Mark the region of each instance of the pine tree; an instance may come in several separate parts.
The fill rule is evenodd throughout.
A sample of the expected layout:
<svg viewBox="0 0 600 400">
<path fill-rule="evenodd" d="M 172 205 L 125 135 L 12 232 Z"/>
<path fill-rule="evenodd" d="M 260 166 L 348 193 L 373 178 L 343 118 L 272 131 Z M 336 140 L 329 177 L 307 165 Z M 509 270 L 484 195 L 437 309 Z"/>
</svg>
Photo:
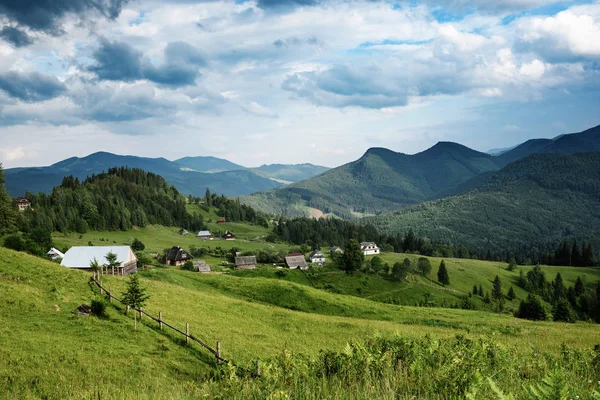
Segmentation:
<svg viewBox="0 0 600 400">
<path fill-rule="evenodd" d="M 483 297 L 484 296 L 484 292 L 482 288 L 482 286 L 480 283 L 479 288 L 479 296 Z"/>
<path fill-rule="evenodd" d="M 522 318 L 533 320 L 543 320 L 547 319 L 547 314 L 541 300 L 538 296 L 533 294 L 529 294 L 526 300 L 522 300 L 517 313 L 517 317 Z"/>
<path fill-rule="evenodd" d="M 582 254 L 582 258 L 581 263 L 582 266 L 594 266 L 595 262 L 595 259 L 591 243 L 588 243 L 588 245 L 584 247 Z"/>
<path fill-rule="evenodd" d="M 5 188 L 4 184 L 5 182 L 2 165 L 0 162 L 0 236 L 9 233 L 16 231 L 16 226 L 17 214 L 13 206 L 12 201 L 8 193 Z"/>
<path fill-rule="evenodd" d="M 361 268 L 364 261 L 364 254 L 357 240 L 352 239 L 347 242 L 345 247 L 344 252 L 341 258 L 343 263 L 343 267 L 346 273 L 352 273 L 357 270 Z"/>
<path fill-rule="evenodd" d="M 474 284 L 473 290 L 472 294 L 476 296 L 479 293 L 478 288 L 476 284 Z"/>
<path fill-rule="evenodd" d="M 560 321 L 565 322 L 574 323 L 576 320 L 574 312 L 571 307 L 570 303 L 564 298 L 560 298 L 554 305 L 552 311 L 554 321 Z"/>
<path fill-rule="evenodd" d="M 119 268 L 121 265 L 123 263 L 117 260 L 117 256 L 115 253 L 109 252 L 105 257 L 108 263 L 106 265 L 107 271 L 111 271 L 115 268 Z"/>
<path fill-rule="evenodd" d="M 439 267 L 437 274 L 438 280 L 443 286 L 449 285 L 450 281 L 448 273 L 444 260 L 442 260 Z"/>
<path fill-rule="evenodd" d="M 579 296 L 585 293 L 585 288 L 582 281 L 580 277 L 578 276 L 574 286 L 574 289 L 576 296 Z"/>
<path fill-rule="evenodd" d="M 507 294 L 507 298 L 512 301 L 513 300 L 516 298 L 516 295 L 512 286 L 511 286 Z"/>
<path fill-rule="evenodd" d="M 137 274 L 133 273 L 135 274 L 130 275 L 126 291 L 122 295 L 122 299 L 124 303 L 135 309 L 137 309 L 143 306 L 150 297 L 146 294 L 146 290 L 139 282 Z"/>
<path fill-rule="evenodd" d="M 566 298 L 566 290 L 562 277 L 558 272 L 553 283 L 553 289 L 554 289 L 552 298 L 553 302 L 555 302 L 562 298 Z"/>
<path fill-rule="evenodd" d="M 575 266 L 581 266 L 581 260 L 582 256 L 578 245 L 576 240 L 574 240 L 571 250 L 571 256 L 570 265 Z"/>
<path fill-rule="evenodd" d="M 502 285 L 499 276 L 496 276 L 493 282 L 492 297 L 493 299 L 497 300 L 501 300 L 505 297 L 502 291 Z"/>
</svg>

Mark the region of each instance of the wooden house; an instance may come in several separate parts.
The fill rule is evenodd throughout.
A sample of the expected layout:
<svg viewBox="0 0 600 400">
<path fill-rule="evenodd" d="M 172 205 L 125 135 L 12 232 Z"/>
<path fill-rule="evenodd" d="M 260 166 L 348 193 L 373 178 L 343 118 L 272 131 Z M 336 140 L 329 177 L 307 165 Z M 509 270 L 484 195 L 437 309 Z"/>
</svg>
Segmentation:
<svg viewBox="0 0 600 400">
<path fill-rule="evenodd" d="M 202 240 L 213 240 L 213 236 L 212 235 L 209 231 L 205 230 L 201 231 L 197 234 L 197 236 L 198 238 Z"/>
<path fill-rule="evenodd" d="M 223 240 L 235 240 L 236 238 L 234 234 L 228 231 L 227 230 L 223 236 L 222 235 Z"/>
<path fill-rule="evenodd" d="M 179 246 L 175 246 L 167 253 L 166 260 L 166 265 L 179 266 L 184 265 L 186 261 L 193 259 L 193 256 L 192 256 Z"/>
<path fill-rule="evenodd" d="M 50 259 L 55 260 L 62 259 L 64 258 L 64 254 L 55 248 L 53 246 L 47 253 L 47 255 Z"/>
<path fill-rule="evenodd" d="M 324 254 L 320 251 L 318 250 L 314 250 L 309 256 L 311 263 L 322 265 L 326 262 L 326 258 Z"/>
<path fill-rule="evenodd" d="M 335 246 L 331 247 L 330 250 L 329 250 L 331 254 L 337 253 L 338 254 L 343 254 L 343 250 L 338 246 Z"/>
<path fill-rule="evenodd" d="M 235 269 L 239 270 L 254 269 L 256 268 L 256 257 L 254 256 L 237 256 L 239 257 L 235 257 Z"/>
<path fill-rule="evenodd" d="M 379 254 L 380 250 L 377 245 L 373 242 L 362 242 L 360 245 L 364 255 L 372 255 Z"/>
<path fill-rule="evenodd" d="M 285 258 L 285 262 L 286 266 L 290 269 L 298 269 L 304 270 L 308 269 L 308 265 L 303 255 L 290 255 L 286 257 Z"/>
<path fill-rule="evenodd" d="M 226 223 L 226 219 L 225 217 L 221 217 L 217 219 L 217 224 L 222 224 Z"/>
<path fill-rule="evenodd" d="M 107 265 L 106 255 L 110 252 L 117 255 L 117 260 L 121 265 L 107 272 L 110 274 L 123 275 L 128 275 L 137 271 L 137 258 L 132 249 L 128 246 L 73 246 L 64 255 L 61 265 L 70 268 L 85 270 L 91 270 L 90 264 L 95 260 L 101 265 Z"/>
</svg>

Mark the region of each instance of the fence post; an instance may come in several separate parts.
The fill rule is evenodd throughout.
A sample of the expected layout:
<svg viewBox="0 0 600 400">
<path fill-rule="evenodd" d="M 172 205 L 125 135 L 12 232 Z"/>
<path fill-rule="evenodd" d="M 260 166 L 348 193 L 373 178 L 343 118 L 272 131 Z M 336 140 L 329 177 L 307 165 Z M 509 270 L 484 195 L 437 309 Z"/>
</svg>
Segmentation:
<svg viewBox="0 0 600 400">
<path fill-rule="evenodd" d="M 221 345 L 220 341 L 217 341 L 216 344 L 216 350 L 217 364 L 221 364 Z"/>
<path fill-rule="evenodd" d="M 109 302 L 112 303 L 112 286 L 110 286 L 109 289 Z"/>
<path fill-rule="evenodd" d="M 128 314 L 130 307 L 128 303 L 126 306 L 126 314 Z"/>
<path fill-rule="evenodd" d="M 112 266 L 112 273 L 113 277 L 114 275 L 115 270 L 114 272 L 114 266 Z"/>
<path fill-rule="evenodd" d="M 256 362 L 257 368 L 257 376 L 260 377 L 261 375 L 260 360 L 257 360 L 257 364 Z"/>
<path fill-rule="evenodd" d="M 143 310 L 141 306 L 139 309 L 140 322 L 142 320 Z"/>
<path fill-rule="evenodd" d="M 161 331 L 163 329 L 162 316 L 162 312 L 159 312 L 159 327 Z"/>
<path fill-rule="evenodd" d="M 134 310 L 134 330 L 137 330 L 137 315 Z"/>
<path fill-rule="evenodd" d="M 190 344 L 189 343 L 189 323 L 186 322 L 186 345 Z"/>
<path fill-rule="evenodd" d="M 102 282 L 100 279 L 100 294 L 103 295 L 103 289 Z"/>
</svg>

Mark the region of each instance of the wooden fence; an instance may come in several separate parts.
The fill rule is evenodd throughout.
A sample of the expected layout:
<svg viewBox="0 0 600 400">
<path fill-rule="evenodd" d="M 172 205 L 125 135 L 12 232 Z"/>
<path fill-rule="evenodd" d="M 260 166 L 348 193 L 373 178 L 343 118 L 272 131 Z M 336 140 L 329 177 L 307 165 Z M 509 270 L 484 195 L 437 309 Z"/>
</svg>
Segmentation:
<svg viewBox="0 0 600 400">
<path fill-rule="evenodd" d="M 184 336 L 187 344 L 189 344 L 190 340 L 195 342 L 214 355 L 218 363 L 216 364 L 227 363 L 248 373 L 252 376 L 261 376 L 260 365 L 260 360 L 257 361 L 256 366 L 256 371 L 253 371 L 240 367 L 231 361 L 222 357 L 221 352 L 221 345 L 219 341 L 216 342 L 216 348 L 212 348 L 207 344 L 190 333 L 189 323 L 186 323 L 186 330 L 185 332 L 165 321 L 162 317 L 162 312 L 156 317 L 146 312 L 141 308 L 134 309 L 134 327 L 137 327 L 137 320 L 135 312 L 139 313 L 140 319 L 141 320 L 143 314 L 158 324 L 159 328 L 162 332 L 164 325 L 177 333 Z M 93 274 L 92 281 L 97 285 L 100 290 L 100 294 L 107 296 L 110 303 L 113 299 L 126 306 L 126 314 L 130 310 L 130 306 L 123 301 L 112 294 L 112 289 L 107 290 L 102 284 L 100 273 L 94 272 Z"/>
</svg>

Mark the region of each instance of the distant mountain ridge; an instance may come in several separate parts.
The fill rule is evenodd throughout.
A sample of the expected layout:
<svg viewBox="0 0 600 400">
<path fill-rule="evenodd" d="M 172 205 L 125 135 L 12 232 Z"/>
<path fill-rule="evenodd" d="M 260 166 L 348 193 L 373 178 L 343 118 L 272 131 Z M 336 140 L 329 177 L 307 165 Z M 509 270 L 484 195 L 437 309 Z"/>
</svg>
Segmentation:
<svg viewBox="0 0 600 400">
<path fill-rule="evenodd" d="M 562 135 L 552 139 L 533 139 L 495 156 L 473 150 L 460 144 L 451 142 L 441 142 L 420 153 L 409 155 L 382 148 L 371 148 L 358 160 L 327 171 L 315 177 L 264 193 L 258 193 L 244 197 L 243 201 L 262 211 L 276 213 L 283 213 L 291 216 L 308 215 L 311 207 L 326 213 L 332 213 L 343 218 L 383 213 L 418 203 L 468 191 L 486 179 L 492 173 L 515 161 L 536 153 L 552 153 L 567 154 L 600 150 L 600 125 L 579 133 Z"/>
</svg>

